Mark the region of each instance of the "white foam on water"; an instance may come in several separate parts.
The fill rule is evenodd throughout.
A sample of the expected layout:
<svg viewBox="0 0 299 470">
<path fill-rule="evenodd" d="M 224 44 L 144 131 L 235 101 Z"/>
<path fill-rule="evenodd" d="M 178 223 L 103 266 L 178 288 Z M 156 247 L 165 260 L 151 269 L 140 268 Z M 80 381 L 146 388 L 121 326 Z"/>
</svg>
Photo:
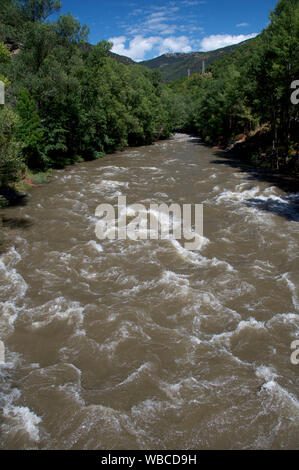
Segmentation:
<svg viewBox="0 0 299 470">
<path fill-rule="evenodd" d="M 229 203 L 236 207 L 235 213 L 241 212 L 247 214 L 245 223 L 249 223 L 260 224 L 262 227 L 273 226 L 275 220 L 274 215 L 288 217 L 292 220 L 299 221 L 298 203 L 299 199 L 299 193 L 287 196 L 278 196 L 276 187 L 270 187 L 262 189 L 257 186 L 248 188 L 248 183 L 244 182 L 236 186 L 235 190 L 230 190 L 226 189 L 212 199 L 207 199 L 204 203 L 211 205 L 214 203 L 218 205 L 224 203 Z M 284 234 L 277 233 L 284 238 Z"/>
<path fill-rule="evenodd" d="M 65 252 L 60 253 L 56 252 L 58 255 L 59 260 L 66 264 L 68 264 L 72 257 L 73 256 L 69 253 L 65 253 Z"/>
<path fill-rule="evenodd" d="M 130 288 L 120 291 L 119 290 L 119 295 L 123 296 L 124 297 L 129 297 L 140 293 L 148 290 L 149 289 L 153 288 L 157 285 L 155 280 L 150 281 L 138 282 L 138 280 L 136 280 L 136 285 Z M 129 282 L 131 277 L 127 277 L 127 281 Z"/>
<path fill-rule="evenodd" d="M 137 405 L 133 406 L 131 410 L 131 414 L 133 419 L 139 422 L 147 421 L 151 424 L 153 420 L 156 420 L 163 415 L 164 412 L 169 408 L 176 408 L 175 404 L 171 402 L 165 401 L 161 401 L 153 399 L 147 399 Z"/>
<path fill-rule="evenodd" d="M 66 383 L 68 384 L 60 385 L 57 388 L 58 391 L 62 391 L 63 392 L 65 396 L 70 397 L 72 401 L 74 401 L 79 404 L 84 406 L 86 402 L 82 399 L 81 394 L 81 384 Z"/>
<path fill-rule="evenodd" d="M 294 336 L 296 337 L 299 333 L 299 315 L 294 313 L 286 313 L 284 314 L 278 314 L 276 315 L 267 322 L 267 327 L 274 327 L 275 325 L 280 326 L 282 323 L 282 325 L 286 325 L 294 327 Z"/>
<path fill-rule="evenodd" d="M 3 419 L 10 410 L 14 409 L 14 403 L 21 398 L 21 391 L 17 388 L 12 386 L 11 376 L 17 368 L 22 367 L 23 363 L 19 354 L 15 353 L 11 353 L 10 351 L 6 350 L 6 355 L 4 364 L 0 366 L 0 409 L 1 419 L 2 425 L 0 425 L 0 430 L 4 439 L 4 433 L 9 433 L 11 428 L 11 420 L 7 420 L 5 424 Z M 32 364 L 33 367 L 37 367 L 39 365 Z"/>
<path fill-rule="evenodd" d="M 256 321 L 253 317 L 246 321 L 240 321 L 236 329 L 232 331 L 228 331 L 218 334 L 213 335 L 209 342 L 219 344 L 229 349 L 231 345 L 231 341 L 233 337 L 237 335 L 241 332 L 245 330 L 263 330 L 267 331 L 265 324 L 261 322 Z M 241 363 L 245 363 L 237 357 L 233 355 L 234 359 Z"/>
<path fill-rule="evenodd" d="M 274 186 L 273 186 L 266 188 L 264 191 L 264 193 L 270 195 L 271 197 L 271 195 L 275 196 L 277 193 L 277 188 Z"/>
<path fill-rule="evenodd" d="M 0 259 L 0 278 L 1 282 L 0 291 L 1 295 L 6 296 L 8 295 L 12 300 L 20 299 L 24 297 L 28 287 L 26 283 L 20 274 L 19 275 L 15 269 L 8 269 Z M 12 293 L 9 292 L 11 289 Z M 12 290 L 13 287 L 13 292 Z"/>
<path fill-rule="evenodd" d="M 9 301 L 8 302 L 0 303 L 0 339 L 2 340 L 9 334 L 14 330 L 14 324 L 16 319 L 17 319 L 20 309 L 16 307 L 14 303 Z"/>
<path fill-rule="evenodd" d="M 71 175 L 66 175 L 60 178 L 62 182 L 65 182 L 71 179 L 72 179 L 73 176 Z M 58 176 L 55 176 L 55 178 L 59 178 L 59 174 Z"/>
<path fill-rule="evenodd" d="M 90 270 L 81 269 L 80 272 L 81 277 L 85 279 L 86 280 L 91 280 L 91 281 L 98 278 L 99 277 L 99 273 L 98 272 L 94 272 L 91 268 Z M 87 288 L 89 289 L 88 285 Z"/>
<path fill-rule="evenodd" d="M 154 197 L 156 198 L 163 199 L 167 199 L 168 201 L 169 197 L 168 194 L 160 192 L 158 192 L 154 194 Z"/>
<path fill-rule="evenodd" d="M 204 292 L 199 295 L 199 300 L 200 298 L 201 303 L 205 304 L 213 308 L 214 311 L 220 313 L 224 313 L 229 314 L 230 317 L 236 320 L 241 320 L 241 317 L 239 313 L 229 308 L 224 306 L 222 302 L 213 294 L 209 292 Z"/>
<path fill-rule="evenodd" d="M 181 295 L 185 296 L 189 295 L 190 291 L 190 283 L 188 279 L 188 276 L 180 275 L 176 273 L 169 271 L 164 271 L 160 280 L 160 284 L 171 287 L 175 291 L 175 294 L 179 293 Z M 173 297 L 173 290 L 170 292 L 169 296 Z M 168 298 L 168 296 L 165 297 Z"/>
<path fill-rule="evenodd" d="M 238 333 L 242 331 L 247 329 L 262 330 L 266 329 L 265 323 L 264 322 L 260 322 L 255 319 L 251 317 L 249 320 L 245 321 L 241 321 L 238 326 L 235 332 L 233 333 Z"/>
<path fill-rule="evenodd" d="M 111 337 L 101 344 L 97 344 L 93 342 L 96 348 L 101 352 L 106 353 L 107 357 L 112 360 L 114 356 L 119 345 L 133 338 L 135 342 L 137 338 L 147 341 L 150 341 L 151 339 L 143 330 L 141 327 L 134 323 L 129 321 L 123 321 L 118 329 L 113 333 Z"/>
<path fill-rule="evenodd" d="M 245 179 L 247 176 L 242 173 L 236 173 L 238 172 L 234 173 L 233 172 L 233 176 L 239 179 Z"/>
<path fill-rule="evenodd" d="M 2 382 L 3 380 L 3 385 L 2 390 L 0 393 L 0 407 L 2 411 L 6 407 L 12 406 L 13 402 L 19 399 L 21 395 L 21 391 L 19 389 L 15 388 L 12 389 L 11 385 L 8 379 L 10 370 L 18 366 L 19 356 L 13 353 L 13 357 L 10 363 L 6 363 L 4 368 L 2 365 L 0 368 L 0 377 Z"/>
<path fill-rule="evenodd" d="M 129 188 L 129 184 L 128 182 L 124 182 L 113 180 L 107 180 L 103 179 L 96 183 L 91 184 L 89 189 L 92 193 L 105 195 L 105 198 L 111 200 L 118 197 L 122 196 L 122 192 L 119 190 L 127 189 Z"/>
<path fill-rule="evenodd" d="M 187 261 L 187 262 L 193 264 L 198 265 L 200 264 L 199 257 L 195 252 L 185 249 L 177 240 L 171 239 L 170 240 L 170 244 L 172 245 L 176 252 L 182 260 Z"/>
<path fill-rule="evenodd" d="M 96 171 L 101 172 L 112 171 L 113 173 L 118 172 L 127 172 L 128 170 L 128 168 L 119 166 L 105 166 L 101 167 L 98 167 L 96 170 Z"/>
<path fill-rule="evenodd" d="M 256 370 L 256 376 L 263 379 L 267 381 L 271 381 L 278 377 L 277 373 L 276 372 L 273 368 L 262 365 L 263 366 L 259 366 Z"/>
<path fill-rule="evenodd" d="M 229 272 L 236 272 L 236 270 L 228 263 L 224 261 L 214 258 L 210 259 L 203 256 L 197 252 L 188 250 L 181 245 L 177 240 L 169 239 L 171 244 L 180 258 L 190 264 L 202 267 L 216 267 L 223 266 Z M 209 243 L 209 240 L 204 237 L 199 236 L 199 245 L 202 241 L 201 249 L 202 248 Z"/>
<path fill-rule="evenodd" d="M 273 276 L 273 271 L 275 268 L 273 265 L 273 264 L 268 261 L 258 260 L 256 260 L 253 269 L 259 273 L 262 278 L 262 274 L 267 274 Z"/>
<path fill-rule="evenodd" d="M 298 221 L 299 217 L 298 203 L 299 201 L 299 193 L 295 193 L 287 196 L 283 196 L 277 195 L 277 188 L 273 187 L 269 187 L 262 190 L 256 186 L 246 190 L 249 184 L 245 182 L 236 186 L 235 191 L 225 189 L 221 194 L 214 198 L 214 202 L 217 204 L 221 204 L 223 202 L 229 202 L 235 205 L 240 205 L 239 210 L 246 211 L 249 215 L 248 222 L 255 222 L 264 225 L 273 225 L 272 215 L 276 215 L 288 216 L 291 220 Z M 208 200 L 204 202 L 211 204 L 213 201 Z"/>
<path fill-rule="evenodd" d="M 9 269 L 16 265 L 22 259 L 20 254 L 18 253 L 14 247 L 11 247 L 8 252 L 5 252 L 5 253 L 1 255 L 1 262 Z"/>
<path fill-rule="evenodd" d="M 9 429 L 6 429 L 6 431 L 9 435 L 13 436 L 20 432 L 22 433 L 26 433 L 33 442 L 39 442 L 40 438 L 39 433 L 39 425 L 43 420 L 39 417 L 27 407 L 23 407 L 10 405 L 6 405 L 3 410 L 3 416 L 8 419 L 9 419 L 10 423 Z"/>
<path fill-rule="evenodd" d="M 73 325 L 78 328 L 83 323 L 84 319 L 84 307 L 81 306 L 79 302 L 71 302 L 62 297 L 60 297 L 55 300 L 47 303 L 41 306 L 31 309 L 27 309 L 26 314 L 31 320 L 31 327 L 34 329 L 42 328 L 50 324 L 56 320 L 62 321 L 66 321 L 68 325 Z"/>
<path fill-rule="evenodd" d="M 160 173 L 164 172 L 163 171 L 161 168 L 153 167 L 141 167 L 143 166 L 139 167 L 138 168 L 145 171 L 152 171 Z"/>
<path fill-rule="evenodd" d="M 134 382 L 135 382 L 143 375 L 149 375 L 150 373 L 153 369 L 154 368 L 152 363 L 150 362 L 146 362 L 139 367 L 133 372 L 123 381 L 119 383 L 116 387 L 120 387 L 127 384 Z"/>
<path fill-rule="evenodd" d="M 21 259 L 21 255 L 13 248 L 12 248 L 0 258 L 0 295 L 3 300 L 0 304 L 0 328 L 1 334 L 0 339 L 3 340 L 5 336 L 13 331 L 14 327 L 14 323 L 20 311 L 20 307 L 17 307 L 17 302 L 23 299 L 28 288 L 27 284 L 21 275 L 16 271 L 15 267 Z"/>
<path fill-rule="evenodd" d="M 297 310 L 295 311 L 299 311 L 299 302 L 298 287 L 293 283 L 289 277 L 290 276 L 289 273 L 285 273 L 278 279 L 285 282 L 287 282 L 286 283 L 290 290 L 292 294 L 292 300 L 294 307 Z"/>
<path fill-rule="evenodd" d="M 175 250 L 175 251 L 179 256 L 182 259 L 192 264 L 199 265 L 203 265 L 203 262 L 204 258 L 200 255 L 194 251 L 191 251 L 183 247 L 178 240 L 170 238 L 169 241 L 172 246 Z M 194 238 L 197 240 L 199 248 L 201 249 L 209 243 L 209 240 L 204 237 L 202 237 L 199 235 L 194 234 Z"/>
<path fill-rule="evenodd" d="M 198 141 L 198 138 L 190 136 L 191 135 L 179 133 L 174 133 L 170 141 L 182 142 L 197 141 Z"/>
<path fill-rule="evenodd" d="M 261 366 L 256 369 L 256 376 L 265 380 L 260 393 L 266 392 L 275 400 L 275 404 L 279 413 L 282 410 L 286 410 L 291 421 L 299 422 L 299 401 L 294 395 L 278 384 L 276 380 L 278 376 L 275 371 L 271 368 L 265 366 Z"/>
<path fill-rule="evenodd" d="M 129 183 L 128 182 L 124 182 L 111 180 L 106 180 L 102 179 L 98 185 L 98 186 L 108 188 L 108 189 L 123 188 L 123 187 L 127 188 L 129 187 Z"/>
<path fill-rule="evenodd" d="M 230 354 L 231 338 L 236 333 L 236 329 L 241 320 L 241 316 L 237 311 L 227 307 L 212 292 L 204 292 L 197 294 L 194 290 L 193 303 L 192 307 L 186 307 L 182 310 L 185 315 L 192 314 L 193 334 L 201 341 L 216 345 L 222 350 L 224 350 Z"/>
<path fill-rule="evenodd" d="M 175 183 L 176 181 L 174 177 L 170 177 L 168 178 L 167 178 L 166 182 L 169 183 Z"/>
<path fill-rule="evenodd" d="M 174 384 L 160 382 L 160 387 L 165 393 L 169 399 L 173 401 L 177 405 L 183 404 L 183 400 L 180 393 L 182 386 L 183 379 L 179 382 Z"/>
<path fill-rule="evenodd" d="M 242 183 L 236 187 L 236 191 L 226 190 L 224 190 L 221 194 L 216 197 L 216 203 L 218 204 L 224 201 L 225 202 L 238 202 L 238 203 L 246 201 L 258 195 L 260 191 L 259 187 L 254 187 L 250 189 L 244 190 L 243 191 L 244 186 L 248 186 L 248 183 Z"/>
<path fill-rule="evenodd" d="M 101 244 L 97 243 L 98 242 L 91 240 L 93 241 L 88 242 L 87 245 L 87 246 L 91 246 L 95 251 L 99 253 L 103 253 L 104 250 Z"/>
<path fill-rule="evenodd" d="M 68 198 L 65 193 L 63 200 L 63 209 L 66 210 L 67 208 L 66 206 L 74 213 L 86 212 L 88 209 L 88 205 L 85 203 L 79 200 L 77 200 L 77 194 L 75 199 L 75 197 Z"/>
<path fill-rule="evenodd" d="M 175 247 L 179 246 L 172 237 L 171 232 L 176 230 L 181 229 L 181 220 L 173 217 L 172 213 L 167 214 L 162 211 L 151 209 L 148 210 L 145 206 L 143 210 L 137 210 L 132 206 L 127 206 L 120 211 L 119 218 L 118 220 L 114 220 L 110 222 L 106 230 L 106 236 L 115 232 L 120 221 L 125 215 L 127 218 L 127 231 L 129 230 L 132 236 L 136 233 L 136 238 L 142 241 L 154 238 L 158 236 L 160 238 L 162 233 L 164 239 L 168 239 L 172 241 Z M 192 243 L 196 243 L 200 250 L 209 243 L 208 239 L 194 232 Z M 149 216 L 155 218 L 161 227 L 161 233 L 151 228 L 149 221 Z M 138 221 L 130 221 L 129 218 L 136 218 L 138 215 Z M 139 224 L 137 229 L 136 222 Z M 135 229 L 133 232 L 133 226 Z M 183 246 L 181 250 L 184 250 Z"/>
</svg>

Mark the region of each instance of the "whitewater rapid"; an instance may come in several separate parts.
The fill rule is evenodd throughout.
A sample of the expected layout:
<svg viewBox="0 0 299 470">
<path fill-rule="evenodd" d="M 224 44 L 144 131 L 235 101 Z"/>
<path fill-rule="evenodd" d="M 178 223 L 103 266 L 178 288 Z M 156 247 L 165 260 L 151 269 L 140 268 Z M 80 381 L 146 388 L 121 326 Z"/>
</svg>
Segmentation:
<svg viewBox="0 0 299 470">
<path fill-rule="evenodd" d="M 0 257 L 0 338 L 5 344 L 5 364 L 0 365 L 1 449 L 218 449 L 298 448 L 299 403 L 298 398 L 298 366 L 291 363 L 291 343 L 299 337 L 299 308 L 299 193 L 286 193 L 277 186 L 257 178 L 250 168 L 235 166 L 188 136 L 177 135 L 171 140 L 105 157 L 99 161 L 81 164 L 55 173 L 50 184 L 33 190 L 27 205 L 7 209 L 4 214 L 11 239 L 10 249 Z M 126 195 L 129 203 L 204 204 L 204 235 L 200 251 L 188 251 L 179 240 L 98 240 L 95 233 L 97 205 L 104 203 L 117 204 L 117 197 Z"/>
</svg>

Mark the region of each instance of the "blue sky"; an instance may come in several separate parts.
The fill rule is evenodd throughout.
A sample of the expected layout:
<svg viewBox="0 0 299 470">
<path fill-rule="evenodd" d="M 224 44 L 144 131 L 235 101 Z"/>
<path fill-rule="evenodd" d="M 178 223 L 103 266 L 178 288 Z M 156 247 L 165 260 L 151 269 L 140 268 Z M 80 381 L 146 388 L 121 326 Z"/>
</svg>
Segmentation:
<svg viewBox="0 0 299 470">
<path fill-rule="evenodd" d="M 93 45 L 104 39 L 109 40 L 114 43 L 113 51 L 119 54 L 128 56 L 137 61 L 149 59 L 168 52 L 184 52 L 213 50 L 218 48 L 237 43 L 254 36 L 262 31 L 268 24 L 270 10 L 274 8 L 277 0 L 169 0 L 127 0 L 62 0 L 63 7 L 62 12 L 66 13 L 70 12 L 82 23 L 86 23 L 90 28 L 90 41 Z"/>
</svg>

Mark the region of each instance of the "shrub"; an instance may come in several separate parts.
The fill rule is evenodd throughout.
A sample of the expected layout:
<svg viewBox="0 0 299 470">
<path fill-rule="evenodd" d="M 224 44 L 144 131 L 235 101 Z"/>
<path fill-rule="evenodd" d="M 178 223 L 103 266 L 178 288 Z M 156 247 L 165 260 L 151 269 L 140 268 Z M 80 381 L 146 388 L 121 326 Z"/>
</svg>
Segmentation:
<svg viewBox="0 0 299 470">
<path fill-rule="evenodd" d="M 13 112 L 11 108 L 2 105 L 0 108 L 0 187 L 6 187 L 18 181 L 24 175 L 25 167 L 21 154 L 22 146 L 15 138 L 15 134 L 18 122 L 18 116 Z"/>
</svg>

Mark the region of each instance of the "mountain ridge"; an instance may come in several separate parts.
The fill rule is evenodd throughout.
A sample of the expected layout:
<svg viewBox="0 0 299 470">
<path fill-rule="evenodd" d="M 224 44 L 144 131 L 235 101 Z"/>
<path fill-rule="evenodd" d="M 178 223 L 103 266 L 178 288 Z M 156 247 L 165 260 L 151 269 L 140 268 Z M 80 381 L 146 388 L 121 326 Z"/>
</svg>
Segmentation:
<svg viewBox="0 0 299 470">
<path fill-rule="evenodd" d="M 205 63 L 205 68 L 211 65 L 216 61 L 227 55 L 232 53 L 236 50 L 253 39 L 250 39 L 235 45 L 228 46 L 207 52 L 194 51 L 187 53 L 167 53 L 153 59 L 139 62 L 139 65 L 142 65 L 151 69 L 156 69 L 160 70 L 164 81 L 171 81 L 182 78 L 187 77 L 190 70 L 190 75 L 197 73 L 201 73 L 203 69 L 203 60 Z"/>
<path fill-rule="evenodd" d="M 137 62 L 126 56 L 120 55 L 110 51 L 109 56 L 118 62 L 127 65 L 139 65 L 153 70 L 158 69 L 162 74 L 163 81 L 168 82 L 187 77 L 190 70 L 190 75 L 197 73 L 202 73 L 203 69 L 203 60 L 205 64 L 205 69 L 217 61 L 234 52 L 246 44 L 248 44 L 256 38 L 253 38 L 234 45 L 228 46 L 207 52 L 193 51 L 188 53 L 180 52 L 162 54 L 162 55 L 149 60 Z M 85 51 L 90 51 L 93 46 L 87 43 L 81 46 Z"/>
</svg>

